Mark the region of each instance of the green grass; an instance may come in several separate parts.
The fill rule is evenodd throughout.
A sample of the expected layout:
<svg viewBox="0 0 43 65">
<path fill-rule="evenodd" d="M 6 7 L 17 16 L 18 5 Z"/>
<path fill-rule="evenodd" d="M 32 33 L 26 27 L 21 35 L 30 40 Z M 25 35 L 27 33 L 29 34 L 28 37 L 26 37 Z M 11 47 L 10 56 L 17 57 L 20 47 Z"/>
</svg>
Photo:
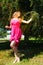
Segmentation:
<svg viewBox="0 0 43 65">
<path fill-rule="evenodd" d="M 43 38 L 41 37 L 29 37 L 29 40 L 43 40 Z"/>
<path fill-rule="evenodd" d="M 43 44 L 41 45 L 33 45 L 33 42 L 31 47 L 31 43 L 30 46 L 27 48 L 25 45 L 22 49 L 18 49 L 21 51 L 19 52 L 21 57 L 21 61 L 22 62 L 13 64 L 13 62 L 15 58 L 13 54 L 13 53 L 12 49 L 5 49 L 7 48 L 3 49 L 4 48 L 0 49 L 0 65 L 43 65 Z M 6 45 L 6 44 L 5 43 L 5 45 Z M 23 50 L 23 48 L 24 48 L 24 49 Z"/>
<path fill-rule="evenodd" d="M 29 58 L 27 59 L 23 58 L 20 63 L 17 63 L 13 64 L 14 58 L 15 57 L 9 54 L 11 54 L 11 50 L 4 50 L 2 51 L 1 49 L 0 54 L 0 65 L 43 65 L 43 54 L 42 51 L 39 55 L 35 56 L 31 57 L 33 58 Z"/>
</svg>

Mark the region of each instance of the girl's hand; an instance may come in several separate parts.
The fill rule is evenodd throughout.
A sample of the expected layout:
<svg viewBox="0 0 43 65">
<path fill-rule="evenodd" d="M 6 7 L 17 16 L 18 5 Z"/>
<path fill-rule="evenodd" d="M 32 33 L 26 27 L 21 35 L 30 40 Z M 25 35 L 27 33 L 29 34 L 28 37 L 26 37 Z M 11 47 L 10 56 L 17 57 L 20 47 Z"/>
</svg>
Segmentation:
<svg viewBox="0 0 43 65">
<path fill-rule="evenodd" d="M 10 29 L 11 29 L 11 26 L 5 26 L 5 28 Z"/>
<path fill-rule="evenodd" d="M 5 28 L 8 28 L 10 26 L 5 26 Z"/>
</svg>

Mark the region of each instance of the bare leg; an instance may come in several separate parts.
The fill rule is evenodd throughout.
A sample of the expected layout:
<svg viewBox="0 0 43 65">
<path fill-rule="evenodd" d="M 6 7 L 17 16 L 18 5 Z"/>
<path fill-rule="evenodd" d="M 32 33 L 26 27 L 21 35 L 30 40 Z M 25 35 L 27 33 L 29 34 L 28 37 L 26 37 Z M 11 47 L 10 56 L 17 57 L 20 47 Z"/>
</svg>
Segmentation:
<svg viewBox="0 0 43 65">
<path fill-rule="evenodd" d="M 13 48 L 15 49 L 14 52 L 16 62 L 20 62 L 20 59 L 17 47 Z M 15 61 L 14 62 L 15 64 Z"/>
<path fill-rule="evenodd" d="M 15 59 L 14 64 L 16 62 L 20 62 L 20 60 L 17 47 L 15 46 L 15 42 L 13 40 L 10 45 L 14 52 Z"/>
</svg>

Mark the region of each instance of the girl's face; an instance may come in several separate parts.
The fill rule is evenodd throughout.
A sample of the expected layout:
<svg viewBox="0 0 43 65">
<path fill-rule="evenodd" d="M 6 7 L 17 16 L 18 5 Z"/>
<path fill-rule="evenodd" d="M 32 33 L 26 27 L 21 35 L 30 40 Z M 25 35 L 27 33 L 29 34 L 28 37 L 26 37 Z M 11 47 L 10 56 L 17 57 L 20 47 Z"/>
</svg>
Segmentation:
<svg viewBox="0 0 43 65">
<path fill-rule="evenodd" d="M 16 12 L 13 14 L 13 18 L 20 18 L 21 16 L 21 12 L 17 11 L 19 12 Z"/>
</svg>

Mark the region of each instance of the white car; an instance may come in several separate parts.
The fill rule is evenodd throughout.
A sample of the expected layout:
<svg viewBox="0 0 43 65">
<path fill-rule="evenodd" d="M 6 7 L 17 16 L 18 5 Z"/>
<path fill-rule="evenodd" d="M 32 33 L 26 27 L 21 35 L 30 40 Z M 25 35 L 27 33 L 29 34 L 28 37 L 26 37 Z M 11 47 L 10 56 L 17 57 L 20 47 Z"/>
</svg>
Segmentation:
<svg viewBox="0 0 43 65">
<path fill-rule="evenodd" d="M 9 30 L 7 30 L 7 36 L 6 36 L 8 40 L 10 39 L 10 35 L 11 31 Z M 24 40 L 25 37 L 22 33 L 21 40 Z"/>
<path fill-rule="evenodd" d="M 6 37 L 8 41 L 10 39 L 10 35 L 11 31 L 9 30 L 8 29 L 6 33 L 7 33 Z"/>
<path fill-rule="evenodd" d="M 0 28 L 0 43 L 4 41 L 5 42 L 10 40 L 10 36 L 11 30 L 7 30 L 2 28 Z M 21 40 L 24 40 L 25 37 L 22 33 Z"/>
</svg>

